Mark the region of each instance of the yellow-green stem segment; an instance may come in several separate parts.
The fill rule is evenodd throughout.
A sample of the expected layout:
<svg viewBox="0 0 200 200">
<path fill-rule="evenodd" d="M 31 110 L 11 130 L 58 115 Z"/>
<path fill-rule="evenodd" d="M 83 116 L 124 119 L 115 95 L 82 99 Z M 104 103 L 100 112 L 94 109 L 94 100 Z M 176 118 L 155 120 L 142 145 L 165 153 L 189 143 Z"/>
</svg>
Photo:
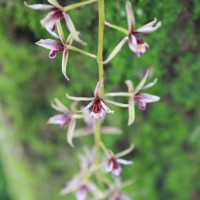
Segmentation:
<svg viewBox="0 0 200 200">
<path fill-rule="evenodd" d="M 99 17 L 98 32 L 98 47 L 97 58 L 99 77 L 99 81 L 101 82 L 100 95 L 99 93 L 101 99 L 103 99 L 104 95 L 104 77 L 103 58 L 103 46 L 104 28 L 105 15 L 104 6 L 104 0 L 98 0 L 98 13 Z M 100 161 L 100 155 L 101 131 L 101 123 L 100 119 L 96 119 L 95 124 L 94 136 L 95 138 L 96 156 L 95 163 L 97 165 L 99 165 Z M 96 174 L 97 180 L 99 185 L 103 190 L 103 184 L 101 175 L 100 171 L 97 171 Z"/>
<path fill-rule="evenodd" d="M 86 1 L 77 3 L 71 4 L 73 5 L 66 6 L 62 9 L 66 12 L 70 10 L 72 10 L 76 8 L 86 6 L 84 5 L 90 4 L 97 1 L 98 0 L 88 0 Z"/>
</svg>

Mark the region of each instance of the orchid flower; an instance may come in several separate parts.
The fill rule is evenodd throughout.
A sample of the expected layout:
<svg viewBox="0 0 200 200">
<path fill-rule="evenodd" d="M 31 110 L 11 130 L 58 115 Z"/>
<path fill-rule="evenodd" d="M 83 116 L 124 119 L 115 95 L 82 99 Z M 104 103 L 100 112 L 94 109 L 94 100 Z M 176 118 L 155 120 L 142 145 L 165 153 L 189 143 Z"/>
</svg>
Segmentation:
<svg viewBox="0 0 200 200">
<path fill-rule="evenodd" d="M 74 114 L 74 113 L 69 111 L 67 107 L 62 104 L 58 99 L 55 99 L 53 103 L 51 105 L 54 109 L 61 113 L 62 114 L 55 115 L 49 119 L 47 123 L 50 124 L 59 124 L 61 128 L 65 128 L 67 124 L 69 124 L 68 128 L 67 137 L 67 142 L 72 146 L 73 146 L 73 142 L 72 141 L 75 127 L 76 123 L 76 119 L 81 118 L 82 118 L 82 115 Z"/>
<path fill-rule="evenodd" d="M 131 4 L 129 1 L 127 1 L 126 6 L 127 17 L 128 25 L 128 30 L 125 29 L 109 23 L 105 21 L 105 25 L 118 30 L 126 34 L 126 37 L 122 39 L 122 40 L 115 48 L 111 53 L 109 57 L 104 61 L 104 64 L 108 63 L 121 49 L 126 42 L 128 42 L 129 46 L 130 49 L 139 57 L 144 53 L 145 53 L 149 46 L 145 41 L 140 35 L 156 31 L 157 29 L 161 27 L 161 23 L 160 20 L 157 24 L 157 20 L 156 18 L 152 21 L 148 23 L 137 29 L 135 27 L 135 20 Z"/>
<path fill-rule="evenodd" d="M 74 135 L 74 137 L 79 137 L 93 134 L 94 133 L 95 123 L 95 119 L 90 117 L 90 114 L 89 109 L 84 109 L 83 113 L 84 119 L 85 122 L 87 126 L 86 128 L 82 128 L 75 130 Z M 102 126 L 102 129 L 101 127 L 102 134 L 113 134 L 118 135 L 122 133 L 122 132 L 119 128 L 108 126 Z M 103 122 L 103 119 L 100 121 Z"/>
<path fill-rule="evenodd" d="M 140 83 L 139 83 L 135 89 L 134 89 L 132 81 L 128 80 L 125 81 L 126 84 L 128 88 L 128 92 L 132 95 L 129 98 L 129 120 L 128 125 L 131 125 L 134 121 L 135 118 L 134 103 L 136 101 L 138 102 L 138 106 L 140 110 L 145 110 L 146 108 L 146 104 L 149 103 L 156 102 L 160 100 L 160 97 L 146 93 L 142 93 L 141 91 L 149 88 L 155 85 L 157 81 L 157 79 L 156 79 L 152 82 L 151 82 L 146 85 L 144 85 L 146 82 L 149 72 L 148 69 L 147 71 Z"/>
<path fill-rule="evenodd" d="M 134 182 L 133 180 L 129 180 L 125 182 L 121 182 L 121 180 L 119 179 L 115 179 L 115 182 L 114 183 L 110 188 L 107 193 L 107 197 L 108 196 L 110 200 L 129 200 L 133 199 L 129 196 L 121 192 L 121 190 L 125 187 L 132 185 Z"/>
<path fill-rule="evenodd" d="M 97 168 L 95 169 L 93 163 L 94 165 L 95 159 L 95 150 L 93 147 L 91 150 L 86 148 L 84 148 L 84 154 L 80 156 L 80 173 L 76 175 L 73 179 L 69 181 L 65 187 L 61 190 L 61 195 L 65 195 L 70 193 L 72 192 L 76 192 L 76 200 L 86 200 L 88 196 L 88 191 L 96 197 L 96 198 L 101 199 L 103 195 L 103 193 L 98 189 L 94 183 L 89 180 L 90 175 L 93 171 L 97 170 Z"/>
<path fill-rule="evenodd" d="M 133 150 L 134 146 L 135 145 L 131 145 L 129 148 L 115 155 L 113 153 L 111 150 L 108 150 L 107 153 L 108 158 L 106 171 L 108 172 L 112 172 L 113 177 L 114 176 L 118 176 L 121 175 L 122 171 L 122 169 L 120 165 L 121 164 L 128 165 L 133 163 L 132 161 L 128 161 L 120 158 L 122 157 L 129 153 Z"/>
<path fill-rule="evenodd" d="M 100 199 L 102 197 L 102 193 L 96 186 L 93 182 L 89 181 L 84 181 L 84 176 L 79 174 L 80 175 L 75 176 L 72 180 L 70 180 L 67 184 L 61 191 L 61 195 L 66 195 L 73 192 L 76 192 L 76 200 L 87 200 L 88 191 L 96 197 L 98 197 Z"/>
<path fill-rule="evenodd" d="M 100 90 L 102 85 L 103 84 L 99 81 L 96 86 L 96 88 L 94 92 L 94 97 L 75 97 L 71 96 L 66 93 L 67 98 L 76 101 L 92 101 L 84 108 L 87 109 L 91 108 L 90 117 L 92 118 L 99 119 L 103 119 L 104 113 L 105 112 L 110 114 L 114 113 L 114 111 L 107 107 L 104 102 L 105 102 L 118 106 L 124 107 L 128 107 L 128 105 L 104 99 L 103 100 L 100 96 Z"/>
<path fill-rule="evenodd" d="M 136 100 L 138 102 L 138 106 L 140 110 L 145 110 L 146 108 L 146 104 L 149 103 L 156 102 L 160 100 L 160 97 L 146 93 L 142 93 L 141 91 L 149 88 L 155 85 L 157 81 L 157 79 L 156 79 L 152 82 L 146 85 L 144 85 L 147 79 L 149 72 L 149 70 L 147 70 L 147 71 L 140 83 L 139 83 L 135 89 L 134 90 L 133 84 L 131 80 L 126 80 L 125 83 L 127 85 L 128 89 L 128 93 L 127 93 L 120 92 L 104 94 L 107 96 L 113 96 L 111 97 L 120 96 L 128 96 L 129 98 L 129 103 L 128 101 L 129 107 L 128 106 L 129 112 L 129 118 L 128 125 L 130 125 L 134 122 L 135 118 L 135 107 L 134 105 Z"/>
<path fill-rule="evenodd" d="M 143 38 L 138 35 L 143 34 L 155 31 L 162 26 L 160 20 L 157 24 L 157 19 L 155 19 L 151 22 L 150 22 L 135 30 L 135 21 L 133 12 L 132 7 L 130 2 L 128 1 L 126 4 L 126 8 L 128 24 L 129 31 L 128 38 L 128 43 L 131 50 L 136 53 L 137 56 L 141 56 L 149 47 L 149 45 L 145 42 Z"/>
<path fill-rule="evenodd" d="M 67 13 L 65 13 L 64 7 L 61 6 L 57 1 L 58 0 L 47 0 L 50 4 L 51 5 L 45 4 L 37 4 L 29 5 L 25 2 L 24 1 L 25 6 L 26 6 L 32 9 L 37 10 L 50 11 L 41 21 L 42 26 L 44 26 L 49 33 L 55 37 L 59 38 L 57 37 L 59 36 L 55 33 L 56 23 L 62 19 L 63 18 L 65 19 L 66 23 L 67 26 L 73 38 L 73 39 L 82 44 L 85 45 L 86 43 L 79 38 L 79 35 L 75 28 L 75 27 L 70 17 Z"/>
<path fill-rule="evenodd" d="M 73 41 L 73 38 L 71 33 L 65 41 L 64 36 L 62 28 L 59 21 L 58 23 L 57 21 L 57 25 L 59 36 L 59 40 L 45 39 L 41 39 L 40 41 L 36 42 L 36 44 L 50 50 L 49 57 L 51 58 L 55 58 L 57 54 L 58 50 L 59 51 L 63 52 L 62 63 L 62 72 L 67 80 L 69 80 L 69 79 L 66 74 L 66 72 L 68 57 L 69 50 L 67 46 L 67 45 L 71 45 Z"/>
</svg>

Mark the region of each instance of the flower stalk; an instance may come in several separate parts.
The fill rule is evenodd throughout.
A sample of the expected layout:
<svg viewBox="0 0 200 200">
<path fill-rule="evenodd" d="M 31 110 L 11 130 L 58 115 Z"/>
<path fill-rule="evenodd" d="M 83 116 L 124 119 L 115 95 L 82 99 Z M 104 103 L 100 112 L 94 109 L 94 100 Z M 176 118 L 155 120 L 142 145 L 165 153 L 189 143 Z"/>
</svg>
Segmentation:
<svg viewBox="0 0 200 200">
<path fill-rule="evenodd" d="M 67 49 L 80 53 L 88 56 L 95 59 L 98 57 L 95 55 L 90 53 L 76 47 L 69 45 L 67 45 Z"/>
<path fill-rule="evenodd" d="M 97 61 L 98 65 L 99 81 L 101 82 L 101 86 L 99 94 L 100 98 L 103 98 L 104 96 L 104 75 L 103 56 L 103 47 L 104 29 L 105 14 L 104 7 L 104 0 L 99 0 L 98 3 L 98 14 L 99 18 L 98 29 L 98 44 Z M 95 140 L 96 155 L 95 162 L 96 165 L 99 165 L 100 161 L 100 152 L 101 134 L 101 123 L 100 119 L 96 119 L 95 122 L 94 136 Z M 99 184 L 99 185 L 102 189 L 103 187 L 102 179 L 100 171 L 97 171 L 96 174 L 97 180 Z"/>
<path fill-rule="evenodd" d="M 76 3 L 75 3 L 71 5 L 65 6 L 64 9 L 65 13 L 66 12 L 70 10 L 76 9 L 76 8 L 85 6 L 85 5 L 93 3 L 97 1 L 98 0 L 87 0 L 87 1 Z"/>
</svg>

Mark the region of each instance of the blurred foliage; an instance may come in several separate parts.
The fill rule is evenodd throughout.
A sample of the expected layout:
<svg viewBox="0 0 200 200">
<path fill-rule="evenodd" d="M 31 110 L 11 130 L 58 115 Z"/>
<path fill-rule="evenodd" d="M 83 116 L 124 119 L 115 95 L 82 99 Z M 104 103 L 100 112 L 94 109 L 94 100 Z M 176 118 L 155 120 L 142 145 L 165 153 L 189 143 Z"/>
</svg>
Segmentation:
<svg viewBox="0 0 200 200">
<path fill-rule="evenodd" d="M 106 74 L 105 91 L 116 91 L 127 90 L 123 80 L 129 79 L 133 80 L 134 84 L 138 83 L 147 68 L 152 69 L 149 81 L 158 78 L 158 84 L 148 91 L 153 94 L 161 96 L 161 102 L 149 105 L 146 111 L 140 111 L 136 108 L 136 120 L 134 125 L 127 127 L 127 110 L 112 107 L 116 114 L 107 116 L 105 123 L 123 128 L 124 133 L 122 137 L 110 136 L 104 136 L 108 146 L 117 152 L 127 147 L 131 140 L 137 148 L 127 157 L 134 160 L 134 165 L 126 167 L 122 179 L 126 179 L 132 177 L 136 180 L 135 184 L 125 190 L 134 195 L 135 199 L 142 200 L 146 199 L 153 200 L 159 199 L 168 200 L 174 199 L 189 200 L 195 200 L 200 199 L 200 182 L 198 178 L 200 171 L 200 108 L 198 104 L 200 97 L 199 87 L 200 81 L 200 48 L 199 44 L 200 24 L 200 5 L 198 0 L 162 1 L 140 0 L 131 0 L 135 14 L 137 28 L 156 17 L 162 21 L 162 27 L 157 32 L 143 36 L 151 48 L 141 58 L 135 57 L 126 44 L 119 54 L 111 63 L 105 66 Z M 0 102 L 3 108 L 1 112 L 6 113 L 6 121 L 0 129 L 9 129 L 9 132 L 15 135 L 15 143 L 20 146 L 24 156 L 18 158 L 23 166 L 16 169 L 20 176 L 26 176 L 26 179 L 20 179 L 16 186 L 11 182 L 8 163 L 11 169 L 15 171 L 15 162 L 4 158 L 7 154 L 0 153 L 0 199 L 7 200 L 24 199 L 23 187 L 27 180 L 34 180 L 30 199 L 53 199 L 57 200 L 67 198 L 59 196 L 59 192 L 66 180 L 71 178 L 77 171 L 79 166 L 77 158 L 79 153 L 65 144 L 66 131 L 53 126 L 46 126 L 47 119 L 55 113 L 50 106 L 50 102 L 56 96 L 69 106 L 71 102 L 65 99 L 65 93 L 80 96 L 91 96 L 97 81 L 97 65 L 94 60 L 74 52 L 70 52 L 67 73 L 70 78 L 70 82 L 66 81 L 61 72 L 61 54 L 51 61 L 48 57 L 48 51 L 33 44 L 41 38 L 51 38 L 40 25 L 39 21 L 44 16 L 44 12 L 34 11 L 26 8 L 21 0 L 1 0 L 0 5 L 1 22 L 0 27 Z M 81 38 L 87 41 L 88 46 L 84 47 L 77 46 L 93 53 L 97 52 L 97 6 L 93 4 L 69 12 L 77 28 L 81 33 Z M 106 1 L 106 20 L 112 23 L 127 27 L 125 8 L 125 0 Z M 105 58 L 112 50 L 125 35 L 106 27 L 105 32 Z M 81 150 L 82 144 L 92 145 L 93 141 L 92 137 L 75 139 L 76 148 Z M 28 4 L 37 3 L 47 3 L 43 0 L 27 0 Z M 17 198 L 12 191 L 12 187 L 21 188 Z M 126 98 L 122 98 L 117 100 L 126 103 Z M 78 1 L 67 0 L 67 4 Z M 79 127 L 84 126 L 80 121 Z M 22 169 L 26 166 L 26 170 Z"/>
</svg>

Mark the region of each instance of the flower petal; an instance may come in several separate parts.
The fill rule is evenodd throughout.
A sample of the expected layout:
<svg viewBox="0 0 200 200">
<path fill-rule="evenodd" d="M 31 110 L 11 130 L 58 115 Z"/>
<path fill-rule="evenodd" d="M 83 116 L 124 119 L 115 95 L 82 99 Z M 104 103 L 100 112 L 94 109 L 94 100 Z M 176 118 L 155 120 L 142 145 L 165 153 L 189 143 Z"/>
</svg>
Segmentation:
<svg viewBox="0 0 200 200">
<path fill-rule="evenodd" d="M 114 127 L 107 126 L 103 126 L 102 129 L 101 128 L 103 134 L 114 134 L 118 135 L 122 134 L 122 130 L 118 128 Z"/>
<path fill-rule="evenodd" d="M 67 39 L 66 42 L 68 45 L 71 45 L 73 41 L 73 39 L 72 34 L 70 34 Z"/>
<path fill-rule="evenodd" d="M 138 105 L 139 109 L 141 110 L 145 110 L 146 108 L 146 103 L 142 101 L 140 101 Z"/>
<path fill-rule="evenodd" d="M 92 194 L 95 196 L 95 200 L 97 198 L 98 199 L 102 199 L 103 197 L 103 193 L 99 190 L 95 184 L 89 181 L 87 184 L 87 187 L 88 189 L 91 193 Z"/>
<path fill-rule="evenodd" d="M 138 33 L 142 34 L 147 33 L 154 32 L 155 31 L 161 27 L 161 22 L 159 21 L 154 27 L 147 24 L 136 30 L 135 32 Z M 155 19 L 154 21 L 149 23 L 149 24 L 154 23 L 155 23 Z"/>
<path fill-rule="evenodd" d="M 70 123 L 69 124 L 67 135 L 67 140 L 68 144 L 72 146 L 73 147 L 74 146 L 72 141 L 75 127 L 76 123 L 76 120 L 75 119 L 71 119 Z"/>
<path fill-rule="evenodd" d="M 157 79 L 154 79 L 154 81 L 147 84 L 142 88 L 142 90 L 147 89 L 153 86 L 157 83 Z"/>
<path fill-rule="evenodd" d="M 122 173 L 122 169 L 120 165 L 119 164 L 118 168 L 113 169 L 112 171 L 112 175 L 116 177 L 121 175 Z"/>
<path fill-rule="evenodd" d="M 35 43 L 38 45 L 43 47 L 47 49 L 58 51 L 63 51 L 64 49 L 64 48 L 61 42 L 55 41 L 56 40 L 46 39 L 42 39 L 37 42 Z"/>
<path fill-rule="evenodd" d="M 122 39 L 119 43 L 114 49 L 109 56 L 103 63 L 106 64 L 112 60 L 119 52 L 123 46 L 128 40 L 128 37 L 126 37 Z"/>
<path fill-rule="evenodd" d="M 91 102 L 83 109 L 88 110 L 91 106 L 92 108 L 92 106 L 94 102 L 94 98 L 93 97 L 92 102 Z"/>
<path fill-rule="evenodd" d="M 58 32 L 58 34 L 60 39 L 63 44 L 65 43 L 64 35 L 62 27 L 60 21 L 58 21 L 57 20 L 56 25 Z"/>
<path fill-rule="evenodd" d="M 113 114 L 114 112 L 115 111 L 108 109 L 110 108 L 106 106 L 103 102 L 102 100 L 101 103 L 101 104 L 106 113 L 108 113 Z"/>
<path fill-rule="evenodd" d="M 133 85 L 132 81 L 130 80 L 126 80 L 125 83 L 126 84 L 128 88 L 128 92 L 131 93 L 133 93 L 134 88 Z"/>
<path fill-rule="evenodd" d="M 56 32 L 55 34 L 55 25 L 49 25 L 45 27 L 48 32 L 54 37 L 57 39 L 60 39 L 58 35 L 57 34 Z"/>
<path fill-rule="evenodd" d="M 50 50 L 49 57 L 53 59 L 54 58 L 55 58 L 57 54 L 57 50 Z"/>
<path fill-rule="evenodd" d="M 136 55 L 139 57 L 146 52 L 146 51 L 149 47 L 149 45 L 145 42 L 142 44 L 138 44 L 137 46 Z"/>
<path fill-rule="evenodd" d="M 61 10 L 63 10 L 63 7 L 55 0 L 47 0 L 50 4 Z"/>
<path fill-rule="evenodd" d="M 157 18 L 154 18 L 154 20 L 146 24 L 139 28 L 142 28 L 151 27 L 155 25 L 157 21 Z"/>
<path fill-rule="evenodd" d="M 29 8 L 36 10 L 45 10 L 43 11 L 48 10 L 53 10 L 54 8 L 55 7 L 51 5 L 41 4 L 36 4 L 30 5 L 25 2 L 24 1 L 24 5 Z"/>
<path fill-rule="evenodd" d="M 147 70 L 144 76 L 134 91 L 135 94 L 137 94 L 143 87 L 146 81 L 149 74 L 149 70 Z"/>
<path fill-rule="evenodd" d="M 139 99 L 137 100 L 145 103 L 149 103 L 156 102 L 160 100 L 160 97 L 146 93 L 141 93 L 137 95 L 136 96 L 135 94 L 136 98 L 135 100 Z"/>
<path fill-rule="evenodd" d="M 68 49 L 66 49 L 63 51 L 62 64 L 62 72 L 66 79 L 69 81 L 69 79 L 66 74 L 67 63 L 68 59 L 68 53 L 69 53 Z"/>
<path fill-rule="evenodd" d="M 93 129 L 95 125 L 95 120 L 90 117 L 90 113 L 89 109 L 84 109 L 84 114 L 83 112 L 84 116 L 84 120 L 87 125 L 89 129 L 93 130 Z"/>
<path fill-rule="evenodd" d="M 50 124 L 61 124 L 61 125 L 66 123 L 66 119 L 65 115 L 61 114 L 57 115 L 56 115 L 50 118 L 49 119 L 47 123 Z"/>
<path fill-rule="evenodd" d="M 129 114 L 128 126 L 132 125 L 135 119 L 135 113 L 134 100 L 131 98 L 129 98 L 129 106 L 128 110 Z"/>
<path fill-rule="evenodd" d="M 131 146 L 127 149 L 126 149 L 123 151 L 115 155 L 117 159 L 118 158 L 122 157 L 128 154 L 134 149 L 134 145 L 132 143 Z"/>
<path fill-rule="evenodd" d="M 86 45 L 86 42 L 85 42 L 79 38 L 79 34 L 76 30 L 74 25 L 70 17 L 67 13 L 63 13 L 66 23 L 67 26 L 69 30 L 72 35 L 72 36 L 74 39 L 75 40 L 81 44 L 84 45 Z"/>
<path fill-rule="evenodd" d="M 126 104 L 125 104 L 113 101 L 110 100 L 104 99 L 104 103 L 105 102 L 112 104 L 116 106 L 123 107 L 127 107 L 130 105 Z M 114 111 L 113 110 L 113 112 L 114 112 Z"/>
<path fill-rule="evenodd" d="M 74 139 L 76 137 L 80 137 L 89 135 L 93 134 L 93 129 L 87 128 L 83 128 L 79 129 L 74 132 L 74 137 L 73 135 Z"/>
<path fill-rule="evenodd" d="M 91 118 L 97 119 L 101 119 L 101 121 L 104 117 L 103 111 L 101 111 L 98 113 L 96 113 L 92 111 L 90 115 Z"/>
<path fill-rule="evenodd" d="M 87 196 L 87 187 L 83 185 L 83 186 L 80 187 L 76 193 L 76 200 L 86 200 Z"/>
<path fill-rule="evenodd" d="M 117 162 L 121 164 L 128 165 L 133 164 L 133 161 L 128 161 L 124 159 L 117 159 Z"/>
<path fill-rule="evenodd" d="M 41 25 L 47 29 L 49 27 L 51 27 L 55 25 L 57 21 L 63 18 L 63 12 L 59 10 L 55 10 L 57 11 L 53 11 L 49 13 L 40 21 Z"/>
<path fill-rule="evenodd" d="M 51 103 L 51 106 L 56 110 L 60 112 L 67 113 L 69 112 L 67 111 L 69 111 L 67 107 L 62 104 L 59 99 L 55 98 L 54 101 L 54 102 Z M 55 102 L 55 105 L 54 103 Z"/>
<path fill-rule="evenodd" d="M 113 162 L 109 162 L 106 166 L 106 172 L 112 172 L 113 168 Z"/>
<path fill-rule="evenodd" d="M 66 93 L 66 97 L 71 100 L 78 101 L 90 101 L 94 99 L 94 97 L 76 97 L 68 95 L 68 93 Z"/>
<path fill-rule="evenodd" d="M 66 186 L 61 190 L 60 194 L 63 195 L 68 194 L 77 190 L 78 190 L 78 189 L 81 185 L 82 184 L 80 180 L 81 180 L 81 177 L 77 175 L 78 176 L 76 176 L 71 180 L 70 180 Z"/>
<path fill-rule="evenodd" d="M 135 25 L 135 20 L 131 4 L 129 1 L 127 1 L 126 6 L 127 18 L 129 31 L 130 33 L 134 31 Z"/>
<path fill-rule="evenodd" d="M 96 86 L 94 93 L 95 98 L 96 97 L 99 97 L 101 88 L 102 87 L 102 83 L 103 82 L 99 81 Z"/>
<path fill-rule="evenodd" d="M 130 51 L 136 52 L 138 47 L 137 41 L 134 35 L 130 35 L 132 36 L 129 36 L 129 41 L 128 39 L 129 48 L 132 50 Z"/>
</svg>

